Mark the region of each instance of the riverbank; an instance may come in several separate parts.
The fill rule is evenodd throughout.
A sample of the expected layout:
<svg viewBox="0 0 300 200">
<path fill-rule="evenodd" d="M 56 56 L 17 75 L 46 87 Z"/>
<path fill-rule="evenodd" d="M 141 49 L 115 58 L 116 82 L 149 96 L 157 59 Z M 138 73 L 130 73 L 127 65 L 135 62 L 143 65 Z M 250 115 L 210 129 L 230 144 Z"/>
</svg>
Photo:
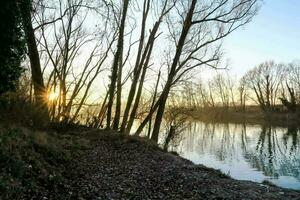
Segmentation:
<svg viewBox="0 0 300 200">
<path fill-rule="evenodd" d="M 80 127 L 59 128 L 55 127 L 47 130 L 38 131 L 22 128 L 7 129 L 1 127 L 1 163 L 10 157 L 6 164 L 1 164 L 0 181 L 1 199 L 300 199 L 300 191 L 287 190 L 266 184 L 260 184 L 247 181 L 240 181 L 234 180 L 216 170 L 205 167 L 201 165 L 196 165 L 174 154 L 165 152 L 148 140 L 140 138 L 122 136 L 116 133 Z"/>
</svg>

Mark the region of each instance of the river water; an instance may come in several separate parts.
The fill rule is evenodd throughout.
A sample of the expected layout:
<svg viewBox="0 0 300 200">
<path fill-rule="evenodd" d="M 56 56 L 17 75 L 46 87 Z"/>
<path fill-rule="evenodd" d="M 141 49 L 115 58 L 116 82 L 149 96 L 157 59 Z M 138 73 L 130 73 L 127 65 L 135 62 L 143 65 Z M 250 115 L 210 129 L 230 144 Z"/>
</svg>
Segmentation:
<svg viewBox="0 0 300 200">
<path fill-rule="evenodd" d="M 175 151 L 181 156 L 192 161 L 196 164 L 201 164 L 215 169 L 219 169 L 224 173 L 235 179 L 242 180 L 249 180 L 259 182 L 266 180 L 280 187 L 289 188 L 300 190 L 300 132 L 298 128 L 291 127 L 287 128 L 279 128 L 267 126 L 240 124 L 214 124 L 199 122 L 190 122 L 171 142 L 168 150 Z"/>
</svg>

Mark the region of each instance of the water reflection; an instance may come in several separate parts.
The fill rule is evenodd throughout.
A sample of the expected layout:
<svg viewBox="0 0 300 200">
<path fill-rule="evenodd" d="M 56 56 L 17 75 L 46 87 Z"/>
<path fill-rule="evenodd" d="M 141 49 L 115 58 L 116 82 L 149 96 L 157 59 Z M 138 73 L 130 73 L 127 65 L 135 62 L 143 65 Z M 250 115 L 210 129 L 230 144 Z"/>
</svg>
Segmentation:
<svg viewBox="0 0 300 200">
<path fill-rule="evenodd" d="M 295 127 L 283 128 L 278 128 L 267 126 L 257 126 L 242 124 L 207 124 L 200 122 L 190 122 L 186 128 L 181 134 L 180 140 L 177 145 L 173 145 L 168 148 L 171 150 L 176 151 L 184 157 L 191 160 L 196 163 L 219 169 L 237 179 L 246 180 L 250 180 L 260 182 L 267 180 L 279 186 L 289 188 L 300 189 L 300 153 L 299 146 L 300 142 L 299 135 L 299 128 Z"/>
</svg>

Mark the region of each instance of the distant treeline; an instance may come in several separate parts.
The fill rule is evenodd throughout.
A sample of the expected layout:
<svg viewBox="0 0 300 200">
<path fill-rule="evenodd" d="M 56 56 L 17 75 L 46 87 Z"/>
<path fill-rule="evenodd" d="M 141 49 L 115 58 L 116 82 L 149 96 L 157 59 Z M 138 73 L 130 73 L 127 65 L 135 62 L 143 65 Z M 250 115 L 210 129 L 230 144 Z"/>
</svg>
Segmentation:
<svg viewBox="0 0 300 200">
<path fill-rule="evenodd" d="M 187 82 L 178 90 L 172 92 L 170 105 L 192 109 L 197 109 L 222 110 L 259 112 L 261 111 L 266 113 L 273 112 L 285 112 L 294 113 L 299 110 L 300 100 L 300 62 L 295 61 L 288 64 L 278 64 L 273 61 L 269 61 L 260 64 L 247 72 L 238 80 L 234 80 L 230 75 L 223 72 L 219 73 L 207 81 L 200 81 L 197 83 L 191 82 Z"/>
</svg>

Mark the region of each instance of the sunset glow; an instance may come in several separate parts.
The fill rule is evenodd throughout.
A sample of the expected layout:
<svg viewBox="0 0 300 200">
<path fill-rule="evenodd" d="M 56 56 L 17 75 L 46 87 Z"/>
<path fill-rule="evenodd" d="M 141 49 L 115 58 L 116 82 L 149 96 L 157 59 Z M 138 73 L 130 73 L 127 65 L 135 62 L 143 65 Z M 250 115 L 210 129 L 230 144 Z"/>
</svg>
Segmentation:
<svg viewBox="0 0 300 200">
<path fill-rule="evenodd" d="M 48 94 L 48 101 L 53 101 L 57 100 L 58 96 L 59 98 L 59 93 L 54 91 L 50 91 Z"/>
</svg>

